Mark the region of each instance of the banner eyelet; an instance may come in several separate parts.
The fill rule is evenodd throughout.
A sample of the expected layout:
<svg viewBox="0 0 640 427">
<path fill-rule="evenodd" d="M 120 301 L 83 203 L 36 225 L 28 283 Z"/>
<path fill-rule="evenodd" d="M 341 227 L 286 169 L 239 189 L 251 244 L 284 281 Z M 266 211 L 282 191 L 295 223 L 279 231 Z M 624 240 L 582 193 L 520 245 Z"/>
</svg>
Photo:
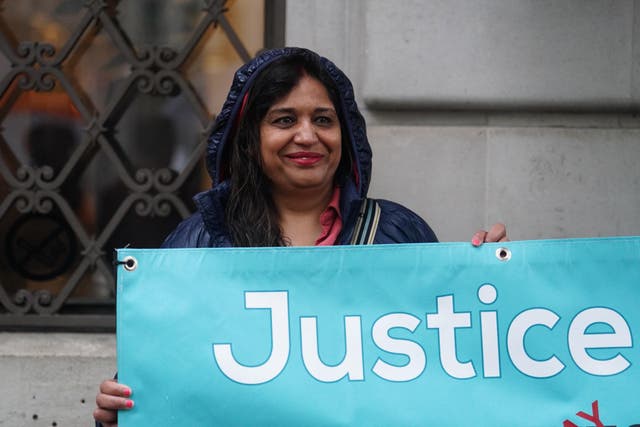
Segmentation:
<svg viewBox="0 0 640 427">
<path fill-rule="evenodd" d="M 499 261 L 509 261 L 511 258 L 512 254 L 510 250 L 505 247 L 501 247 L 496 250 L 495 254 Z"/>
<path fill-rule="evenodd" d="M 134 271 L 137 267 L 138 263 L 136 258 L 132 256 L 128 256 L 124 258 L 122 262 L 126 271 Z"/>
</svg>

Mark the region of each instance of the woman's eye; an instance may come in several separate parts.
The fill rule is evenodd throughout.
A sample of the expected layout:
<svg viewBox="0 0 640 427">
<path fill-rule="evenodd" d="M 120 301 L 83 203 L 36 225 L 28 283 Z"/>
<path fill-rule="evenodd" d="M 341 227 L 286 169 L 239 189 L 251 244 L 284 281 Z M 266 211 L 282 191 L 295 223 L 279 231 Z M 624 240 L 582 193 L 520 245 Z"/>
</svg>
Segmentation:
<svg viewBox="0 0 640 427">
<path fill-rule="evenodd" d="M 279 117 L 274 120 L 273 123 L 278 125 L 287 126 L 293 124 L 295 121 L 293 117 L 287 116 L 282 116 L 284 117 Z"/>
<path fill-rule="evenodd" d="M 316 123 L 323 125 L 329 125 L 333 123 L 333 121 L 331 117 L 325 116 L 320 116 L 316 118 Z"/>
</svg>

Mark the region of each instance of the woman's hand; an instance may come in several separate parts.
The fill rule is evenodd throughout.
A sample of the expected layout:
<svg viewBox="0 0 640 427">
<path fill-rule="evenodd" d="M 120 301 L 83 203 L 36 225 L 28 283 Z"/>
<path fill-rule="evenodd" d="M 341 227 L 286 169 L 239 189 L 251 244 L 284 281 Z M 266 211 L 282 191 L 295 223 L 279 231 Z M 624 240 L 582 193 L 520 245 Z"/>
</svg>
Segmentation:
<svg viewBox="0 0 640 427">
<path fill-rule="evenodd" d="M 115 379 L 104 380 L 100 385 L 99 392 L 96 397 L 96 403 L 97 407 L 93 413 L 94 419 L 102 423 L 104 427 L 117 427 L 118 410 L 122 410 L 131 409 L 134 405 L 133 400 L 129 399 L 132 393 L 131 389 L 127 386 L 123 384 L 119 384 Z"/>
<path fill-rule="evenodd" d="M 486 242 L 502 242 L 509 241 L 507 234 L 505 225 L 501 223 L 496 223 L 488 231 L 484 230 L 480 230 L 475 233 L 472 238 L 471 243 L 475 246 L 479 246 Z"/>
</svg>

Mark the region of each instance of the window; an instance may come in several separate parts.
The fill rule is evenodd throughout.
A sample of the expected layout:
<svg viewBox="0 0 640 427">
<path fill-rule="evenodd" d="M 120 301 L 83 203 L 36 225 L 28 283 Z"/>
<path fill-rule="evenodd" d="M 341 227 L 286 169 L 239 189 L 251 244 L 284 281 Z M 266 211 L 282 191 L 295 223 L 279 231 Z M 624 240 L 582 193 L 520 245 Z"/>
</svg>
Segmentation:
<svg viewBox="0 0 640 427">
<path fill-rule="evenodd" d="M 203 161 L 207 134 L 224 99 L 235 69 L 264 47 L 283 44 L 284 1 L 245 0 L 122 0 L 24 0 L 5 4 L 0 13 L 0 329 L 114 330 L 115 324 L 115 296 L 112 249 L 129 245 L 136 247 L 158 247 L 171 229 L 195 209 L 190 197 L 211 185 Z"/>
</svg>

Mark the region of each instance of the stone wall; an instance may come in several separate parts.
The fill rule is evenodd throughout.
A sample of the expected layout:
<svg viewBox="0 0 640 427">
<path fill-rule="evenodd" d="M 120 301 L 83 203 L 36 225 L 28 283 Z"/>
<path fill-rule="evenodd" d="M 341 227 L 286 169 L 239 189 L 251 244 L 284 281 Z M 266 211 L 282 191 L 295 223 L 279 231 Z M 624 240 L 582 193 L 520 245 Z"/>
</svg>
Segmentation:
<svg viewBox="0 0 640 427">
<path fill-rule="evenodd" d="M 87 426 L 92 424 L 92 414 L 99 382 L 103 379 L 111 377 L 115 371 L 115 337 L 111 334 L 14 333 L 0 333 L 0 426 L 13 427 L 50 427 Z"/>
<path fill-rule="evenodd" d="M 323 2 L 306 0 L 287 3 L 287 44 L 309 47 L 333 59 L 352 79 L 367 120 L 374 153 L 374 174 L 371 195 L 396 200 L 414 209 L 430 223 L 442 241 L 468 240 L 475 229 L 499 221 L 507 223 L 511 239 L 526 239 L 631 235 L 640 234 L 640 119 L 635 115 L 640 105 L 640 56 L 638 45 L 640 3 L 636 1 L 495 1 L 434 1 L 334 0 Z"/>
</svg>

